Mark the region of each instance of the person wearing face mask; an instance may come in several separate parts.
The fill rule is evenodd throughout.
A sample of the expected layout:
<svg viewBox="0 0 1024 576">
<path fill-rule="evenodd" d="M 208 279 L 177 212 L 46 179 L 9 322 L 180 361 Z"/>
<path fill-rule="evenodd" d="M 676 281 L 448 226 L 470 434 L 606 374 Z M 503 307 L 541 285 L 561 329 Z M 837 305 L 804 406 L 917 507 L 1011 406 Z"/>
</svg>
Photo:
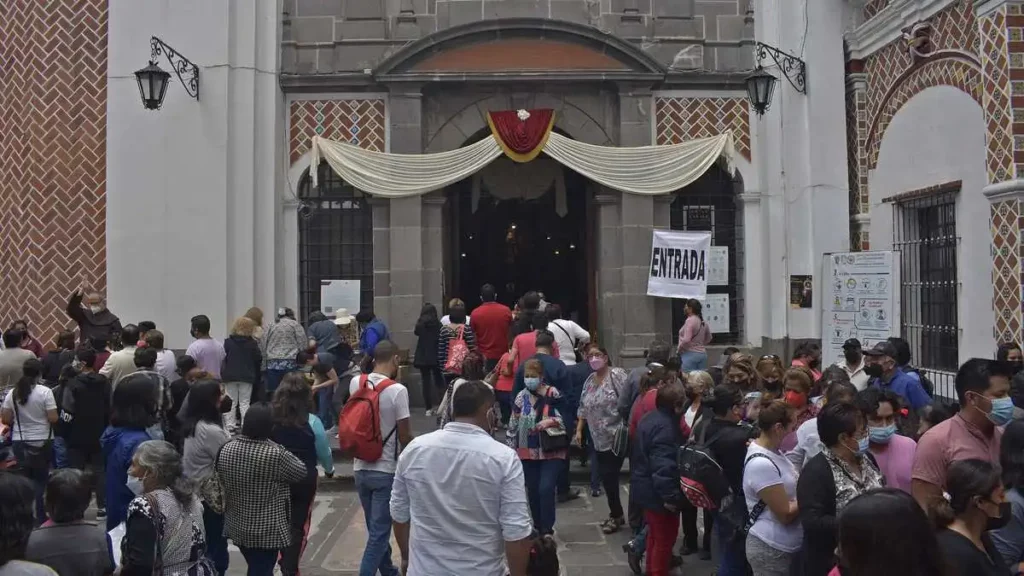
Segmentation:
<svg viewBox="0 0 1024 576">
<path fill-rule="evenodd" d="M 796 445 L 792 450 L 785 452 L 786 456 L 794 465 L 798 471 L 803 469 L 807 462 L 819 454 L 823 447 L 819 434 L 816 418 L 806 421 L 797 428 L 796 435 Z M 841 402 L 852 403 L 855 399 L 857 392 L 851 383 L 837 383 L 828 389 L 824 397 L 825 405 Z"/>
<path fill-rule="evenodd" d="M 80 290 L 76 290 L 70 297 L 66 307 L 66 314 L 79 325 L 80 343 L 84 344 L 93 339 L 109 341 L 117 337 L 121 331 L 122 326 L 118 317 L 106 308 L 106 303 L 104 297 L 96 291 L 90 291 L 86 295 Z M 123 342 L 134 345 L 136 341 Z"/>
<path fill-rule="evenodd" d="M 900 398 L 891 391 L 872 387 L 858 393 L 856 403 L 863 413 L 868 425 L 869 449 L 887 481 L 887 485 L 911 493 L 911 479 L 912 467 L 917 444 L 913 439 L 896 433 L 896 418 L 901 408 Z"/>
<path fill-rule="evenodd" d="M 541 434 L 550 434 L 547 429 L 565 431 L 561 414 L 555 406 L 562 397 L 558 389 L 545 383 L 543 364 L 537 359 L 530 359 L 522 364 L 524 388 L 515 398 L 506 433 L 506 442 L 510 448 L 514 449 L 522 462 L 527 495 L 534 526 L 543 536 L 554 532 L 556 504 L 556 484 L 568 449 L 545 449 L 546 442 L 542 442 Z"/>
<path fill-rule="evenodd" d="M 756 364 L 756 370 L 762 381 L 765 392 L 780 398 L 782 395 L 782 379 L 784 374 L 784 370 L 780 359 L 777 355 L 769 354 L 761 357 Z"/>
<path fill-rule="evenodd" d="M 870 378 L 869 385 L 891 390 L 900 396 L 912 410 L 917 411 L 930 403 L 931 399 L 922 387 L 919 380 L 911 377 L 898 367 L 896 359 L 897 351 L 894 345 L 886 340 L 875 344 L 871 349 L 864 351 L 865 359 L 864 371 Z"/>
<path fill-rule="evenodd" d="M 834 555 L 837 538 L 837 517 L 848 502 L 861 493 L 884 486 L 885 480 L 869 451 L 868 429 L 863 413 L 852 403 L 836 402 L 827 404 L 817 418 L 817 425 L 824 448 L 818 455 L 809 460 L 800 474 L 797 489 L 797 498 L 803 530 L 803 539 L 801 565 L 803 576 L 826 576 L 835 564 Z"/>
<path fill-rule="evenodd" d="M 1024 421 L 1016 420 L 1007 425 L 1001 443 L 1000 465 L 1007 498 L 1011 505 L 1011 518 L 1007 525 L 988 534 L 999 551 L 1005 563 L 1017 574 L 1024 572 Z"/>
<path fill-rule="evenodd" d="M 143 380 L 131 380 L 114 389 L 112 395 L 112 406 L 109 425 L 103 433 L 100 440 L 105 464 L 105 487 L 107 511 L 106 527 L 108 531 L 113 529 L 126 520 L 128 505 L 134 496 L 125 484 L 125 478 L 128 472 L 134 452 L 141 443 L 152 439 L 146 430 L 157 421 L 157 403 L 151 383 Z"/>
<path fill-rule="evenodd" d="M 809 397 L 813 382 L 813 375 L 809 369 L 797 366 L 788 369 L 783 378 L 784 391 L 783 400 L 794 409 L 795 429 L 784 438 L 780 447 L 784 454 L 791 451 L 797 446 L 796 429 L 806 422 L 814 419 L 818 412 L 817 406 L 811 402 Z"/>
<path fill-rule="evenodd" d="M 797 481 L 799 473 L 792 464 L 779 450 L 783 438 L 795 428 L 794 409 L 784 401 L 769 401 L 758 412 L 758 427 L 761 433 L 748 447 L 743 466 L 742 489 L 747 508 L 750 527 L 745 544 L 746 557 L 754 576 L 788 576 L 792 561 L 802 544 L 802 527 L 798 520 L 800 511 L 797 500 Z"/>
<path fill-rule="evenodd" d="M 820 344 L 813 342 L 805 342 L 797 346 L 793 354 L 791 366 L 807 368 L 812 374 L 814 382 L 821 378 L 820 366 L 821 352 Z"/>
<path fill-rule="evenodd" d="M 865 371 L 865 362 L 861 342 L 855 338 L 850 338 L 844 342 L 842 347 L 843 351 L 843 359 L 839 360 L 836 365 L 842 368 L 849 377 L 852 384 L 856 387 L 858 391 L 864 390 L 867 386 L 870 378 Z"/>
<path fill-rule="evenodd" d="M 913 465 L 911 488 L 913 496 L 924 509 L 928 510 L 943 497 L 943 489 L 947 489 L 947 471 L 954 462 L 973 458 L 997 463 L 1000 451 L 1001 428 L 1011 421 L 1014 407 L 1009 396 L 1011 368 L 1004 363 L 987 359 L 973 358 L 961 365 L 955 378 L 955 387 L 961 410 L 953 417 L 931 428 L 919 439 Z"/>
<path fill-rule="evenodd" d="M 1011 397 L 1015 405 L 1020 408 L 1024 408 L 1024 370 L 1021 369 L 1024 364 L 1024 357 L 1019 346 L 1013 342 L 999 344 L 996 354 L 996 360 L 1007 362 L 1013 369 L 1014 375 L 1011 381 Z"/>
<path fill-rule="evenodd" d="M 952 574 L 976 576 L 1007 576 L 1014 573 L 1007 567 L 992 540 L 988 532 L 1004 527 L 1011 518 L 1011 504 L 1007 500 L 998 467 L 989 461 L 977 459 L 967 459 L 952 463 L 949 469 L 946 485 L 948 496 L 933 503 L 930 509 L 930 514 L 938 530 L 937 538 Z"/>
<path fill-rule="evenodd" d="M 729 384 L 737 388 L 744 396 L 745 407 L 744 419 L 749 422 L 756 422 L 758 412 L 763 400 L 773 400 L 779 398 L 764 390 L 760 378 L 759 373 L 755 370 L 753 357 L 745 353 L 735 353 L 730 358 L 725 369 L 723 383 Z"/>
</svg>

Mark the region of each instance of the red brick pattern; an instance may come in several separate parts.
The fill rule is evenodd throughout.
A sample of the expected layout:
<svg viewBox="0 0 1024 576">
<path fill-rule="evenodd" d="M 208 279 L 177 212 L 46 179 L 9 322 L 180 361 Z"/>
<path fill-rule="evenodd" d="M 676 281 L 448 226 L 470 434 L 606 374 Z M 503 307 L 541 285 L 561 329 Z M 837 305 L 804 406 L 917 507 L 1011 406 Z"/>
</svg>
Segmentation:
<svg viewBox="0 0 1024 576">
<path fill-rule="evenodd" d="M 984 95 L 983 108 L 986 120 L 987 159 L 988 177 L 990 184 L 1014 178 L 1014 134 L 1010 89 L 1010 57 L 1006 33 L 1005 5 L 980 19 L 979 26 L 981 31 L 982 45 L 981 59 L 984 73 Z"/>
<path fill-rule="evenodd" d="M 1 0 L 0 5 L 0 208 L 0 326 L 5 327 L 16 317 L 26 317 L 38 337 L 49 340 L 56 331 L 73 325 L 63 312 L 69 292 L 84 285 L 103 291 L 106 287 L 105 200 L 108 8 L 106 0 Z"/>
<path fill-rule="evenodd" d="M 728 132 L 732 133 L 736 150 L 749 161 L 751 157 L 749 106 L 747 99 L 740 97 L 705 98 L 670 97 L 657 97 L 655 101 L 656 117 L 656 144 L 661 145 L 679 143 L 686 140 L 712 136 Z"/>
<path fill-rule="evenodd" d="M 1016 200 L 1007 200 L 995 203 L 991 207 L 991 228 L 992 246 L 991 251 L 993 262 L 992 274 L 993 288 L 993 309 L 995 313 L 994 331 L 993 335 L 997 342 L 1020 341 L 1022 324 L 1021 301 L 1021 251 L 1020 239 L 1022 214 L 1020 203 Z"/>
<path fill-rule="evenodd" d="M 290 162 L 294 163 L 309 150 L 312 137 L 317 135 L 330 139 L 354 144 L 366 149 L 381 152 L 386 151 L 385 114 L 385 106 L 384 99 L 304 100 L 291 102 L 290 110 L 290 127 L 289 140 Z"/>
<path fill-rule="evenodd" d="M 868 127 L 866 104 L 866 92 L 864 84 L 861 80 L 864 74 L 850 75 L 850 80 L 847 85 L 846 102 L 847 124 L 848 172 L 850 199 L 850 214 L 867 213 L 869 201 L 867 193 L 868 176 L 866 146 Z"/>
</svg>

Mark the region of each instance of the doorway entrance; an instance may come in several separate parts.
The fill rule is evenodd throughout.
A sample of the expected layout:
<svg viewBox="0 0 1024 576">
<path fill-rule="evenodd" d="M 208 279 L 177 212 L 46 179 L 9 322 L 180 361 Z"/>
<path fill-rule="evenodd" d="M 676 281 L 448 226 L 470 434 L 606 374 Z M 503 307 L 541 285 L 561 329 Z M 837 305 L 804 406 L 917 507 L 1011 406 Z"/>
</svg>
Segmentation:
<svg viewBox="0 0 1024 576">
<path fill-rule="evenodd" d="M 479 303 L 477 296 L 482 285 L 488 282 L 496 287 L 501 302 L 512 307 L 520 296 L 531 289 L 542 292 L 548 302 L 557 303 L 585 328 L 593 330 L 596 313 L 594 294 L 593 247 L 596 243 L 593 235 L 591 197 L 587 179 L 542 155 L 532 162 L 517 164 L 506 158 L 498 159 L 480 173 L 448 188 L 446 250 L 447 256 L 446 299 L 459 295 L 471 309 Z"/>
</svg>

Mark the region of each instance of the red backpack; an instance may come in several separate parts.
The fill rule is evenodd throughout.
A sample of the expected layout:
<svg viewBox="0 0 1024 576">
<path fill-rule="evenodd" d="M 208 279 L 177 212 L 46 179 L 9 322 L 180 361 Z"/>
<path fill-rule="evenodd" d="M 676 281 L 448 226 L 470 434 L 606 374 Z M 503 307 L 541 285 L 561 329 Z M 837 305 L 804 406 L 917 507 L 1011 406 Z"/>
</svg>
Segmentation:
<svg viewBox="0 0 1024 576">
<path fill-rule="evenodd" d="M 460 326 L 455 336 L 448 343 L 448 352 L 446 362 L 442 369 L 447 373 L 461 375 L 463 362 L 470 351 L 464 336 L 465 326 Z"/>
<path fill-rule="evenodd" d="M 392 379 L 385 379 L 375 386 L 371 386 L 367 375 L 360 375 L 359 390 L 352 394 L 340 413 L 338 428 L 339 446 L 346 455 L 368 462 L 374 462 L 381 458 L 384 446 L 397 429 L 397 424 L 386 437 L 382 437 L 380 410 L 380 395 L 386 388 L 395 383 Z"/>
</svg>

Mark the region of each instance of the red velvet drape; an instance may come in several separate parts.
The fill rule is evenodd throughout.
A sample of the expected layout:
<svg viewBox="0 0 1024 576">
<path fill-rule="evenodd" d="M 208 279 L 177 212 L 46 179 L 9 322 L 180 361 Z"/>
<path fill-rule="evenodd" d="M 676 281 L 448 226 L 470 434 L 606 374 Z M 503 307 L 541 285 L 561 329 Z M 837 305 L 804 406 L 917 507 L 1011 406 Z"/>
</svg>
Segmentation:
<svg viewBox="0 0 1024 576">
<path fill-rule="evenodd" d="M 526 120 L 521 120 L 516 110 L 497 111 L 488 113 L 490 126 L 493 134 L 508 156 L 515 160 L 522 162 L 531 160 L 538 155 L 546 142 L 553 124 L 553 110 L 549 109 L 528 110 L 529 116 Z"/>
</svg>

